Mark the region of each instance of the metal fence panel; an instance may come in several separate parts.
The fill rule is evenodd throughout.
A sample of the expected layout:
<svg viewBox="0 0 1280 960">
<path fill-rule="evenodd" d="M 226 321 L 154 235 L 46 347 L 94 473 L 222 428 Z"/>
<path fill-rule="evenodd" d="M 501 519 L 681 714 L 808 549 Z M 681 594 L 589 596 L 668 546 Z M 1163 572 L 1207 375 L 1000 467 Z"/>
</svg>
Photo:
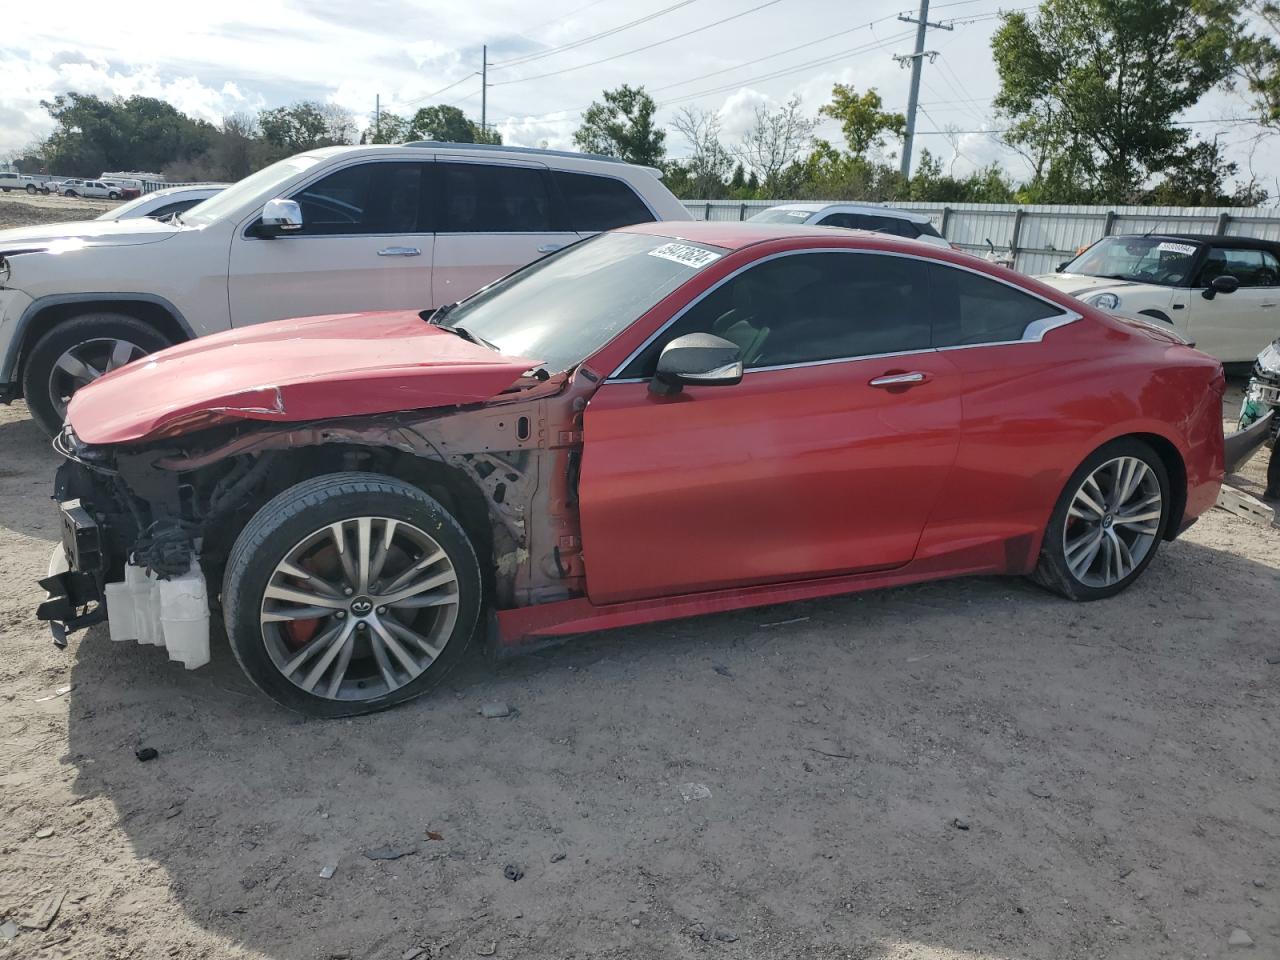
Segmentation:
<svg viewBox="0 0 1280 960">
<path fill-rule="evenodd" d="M 1153 232 L 1224 234 L 1280 240 L 1280 207 L 1220 207 L 1198 208 L 1151 206 L 1117 207 L 1098 205 L 1035 205 L 905 202 L 886 206 L 926 213 L 943 236 L 958 248 L 981 256 L 988 251 L 988 239 L 1000 255 L 1012 249 L 1016 268 L 1030 274 L 1048 273 L 1083 247 L 1106 235 Z M 721 221 L 745 220 L 755 213 L 786 201 L 684 200 L 693 218 Z"/>
</svg>

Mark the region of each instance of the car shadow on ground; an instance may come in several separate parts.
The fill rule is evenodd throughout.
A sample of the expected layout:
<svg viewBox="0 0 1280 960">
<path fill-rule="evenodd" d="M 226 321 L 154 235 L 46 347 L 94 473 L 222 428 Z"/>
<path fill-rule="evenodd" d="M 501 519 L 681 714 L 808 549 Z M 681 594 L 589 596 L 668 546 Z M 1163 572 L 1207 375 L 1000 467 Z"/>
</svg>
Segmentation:
<svg viewBox="0 0 1280 960">
<path fill-rule="evenodd" d="M 1140 586 L 1104 603 L 1072 605 L 1017 579 L 969 579 L 613 631 L 493 666 L 475 657 L 431 696 L 381 715 L 342 721 L 309 721 L 270 704 L 241 675 L 223 645 L 209 668 L 189 674 L 154 649 L 112 642 L 97 628 L 75 650 L 67 762 L 74 767 L 77 802 L 124 831 L 131 846 L 122 883 L 164 883 L 210 942 L 188 946 L 215 956 L 230 943 L 274 958 L 399 957 L 420 946 L 434 955 L 692 957 L 720 948 L 750 957 L 883 956 L 911 943 L 999 957 L 1135 956 L 1220 950 L 1224 915 L 1243 926 L 1278 907 L 1273 881 L 1256 908 L 1244 901 L 1240 880 L 1275 868 L 1268 828 L 1277 768 L 1266 640 L 1250 629 L 1280 593 L 1278 570 L 1195 542 L 1165 548 Z M 132 919 L 126 896 L 83 905 L 127 947 Z M 512 716 L 485 720 L 476 711 L 487 700 L 509 704 Z M 133 751 L 149 745 L 159 758 L 142 764 Z M 1223 593 L 1240 598 L 1223 617 Z"/>
</svg>

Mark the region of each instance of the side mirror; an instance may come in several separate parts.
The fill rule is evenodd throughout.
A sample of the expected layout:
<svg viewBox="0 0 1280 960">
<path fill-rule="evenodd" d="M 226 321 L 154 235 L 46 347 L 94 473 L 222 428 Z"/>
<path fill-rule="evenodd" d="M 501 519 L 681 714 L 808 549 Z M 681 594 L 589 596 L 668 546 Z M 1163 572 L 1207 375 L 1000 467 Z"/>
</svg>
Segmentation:
<svg viewBox="0 0 1280 960">
<path fill-rule="evenodd" d="M 1205 300 L 1213 300 L 1217 294 L 1230 294 L 1238 290 L 1240 284 L 1238 278 L 1228 275 L 1221 275 L 1214 278 L 1201 294 Z"/>
<path fill-rule="evenodd" d="M 275 237 L 285 233 L 300 230 L 304 224 L 300 206 L 296 201 L 278 198 L 268 201 L 264 206 L 262 216 L 256 232 L 261 237 Z"/>
<path fill-rule="evenodd" d="M 659 356 L 656 373 L 650 384 L 650 392 L 664 396 L 679 393 L 684 385 L 713 386 L 734 385 L 742 381 L 743 365 L 740 359 L 738 347 L 730 341 L 708 333 L 690 333 L 676 338 L 666 345 Z"/>
</svg>

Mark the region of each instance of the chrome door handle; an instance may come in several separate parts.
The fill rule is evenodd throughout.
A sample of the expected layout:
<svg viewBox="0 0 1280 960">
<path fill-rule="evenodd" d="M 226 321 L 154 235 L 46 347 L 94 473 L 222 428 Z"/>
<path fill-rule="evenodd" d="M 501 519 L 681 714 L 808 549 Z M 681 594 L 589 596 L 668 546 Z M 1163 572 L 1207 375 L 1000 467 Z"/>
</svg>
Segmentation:
<svg viewBox="0 0 1280 960">
<path fill-rule="evenodd" d="M 404 257 L 419 256 L 421 252 L 420 248 L 405 246 L 390 246 L 377 251 L 377 256 L 395 256 Z"/>
<path fill-rule="evenodd" d="M 869 385 L 873 387 L 886 387 L 916 384 L 925 382 L 927 378 L 925 373 L 917 371 L 907 373 L 889 374 L 875 378 L 869 381 Z"/>
<path fill-rule="evenodd" d="M 564 247 L 564 244 L 556 243 L 550 243 L 548 244 L 544 244 L 537 247 L 537 252 L 544 254 L 555 252 Z"/>
</svg>

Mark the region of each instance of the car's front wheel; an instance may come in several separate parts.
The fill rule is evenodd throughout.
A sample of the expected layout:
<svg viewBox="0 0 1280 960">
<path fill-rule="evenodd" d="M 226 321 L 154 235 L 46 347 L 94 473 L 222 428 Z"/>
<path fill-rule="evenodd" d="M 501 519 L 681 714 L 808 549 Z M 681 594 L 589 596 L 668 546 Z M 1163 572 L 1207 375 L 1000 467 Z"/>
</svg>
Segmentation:
<svg viewBox="0 0 1280 960">
<path fill-rule="evenodd" d="M 64 196 L 73 198 L 78 196 L 77 192 L 73 189 L 69 189 L 65 191 Z"/>
<path fill-rule="evenodd" d="M 112 200 L 119 200 L 120 196 L 119 192 L 115 191 L 110 191 L 107 197 Z"/>
<path fill-rule="evenodd" d="M 461 525 L 439 502 L 411 485 L 388 476 L 369 473 L 340 473 L 317 477 L 289 488 L 262 507 L 239 535 L 228 558 L 223 589 L 224 618 L 233 654 L 253 683 L 282 705 L 313 716 L 334 717 L 375 712 L 421 695 L 437 684 L 462 656 L 474 632 L 481 603 L 481 582 L 475 551 Z"/>
<path fill-rule="evenodd" d="M 163 334 L 142 321 L 124 314 L 96 313 L 82 315 L 60 323 L 37 340 L 32 347 L 24 364 L 23 391 L 32 418 L 51 436 L 60 430 L 65 417 L 67 405 L 73 393 L 99 377 L 141 357 L 171 345 Z"/>
<path fill-rule="evenodd" d="M 1033 580 L 1073 600 L 1094 600 L 1112 596 L 1131 585 L 1152 561 L 1168 524 L 1171 498 L 1169 476 L 1162 460 L 1146 442 L 1125 438 L 1106 444 L 1086 459 L 1070 478 L 1051 515 Z"/>
<path fill-rule="evenodd" d="M 37 187 L 33 184 L 28 184 L 25 189 L 28 194 L 33 195 L 37 194 Z"/>
</svg>

